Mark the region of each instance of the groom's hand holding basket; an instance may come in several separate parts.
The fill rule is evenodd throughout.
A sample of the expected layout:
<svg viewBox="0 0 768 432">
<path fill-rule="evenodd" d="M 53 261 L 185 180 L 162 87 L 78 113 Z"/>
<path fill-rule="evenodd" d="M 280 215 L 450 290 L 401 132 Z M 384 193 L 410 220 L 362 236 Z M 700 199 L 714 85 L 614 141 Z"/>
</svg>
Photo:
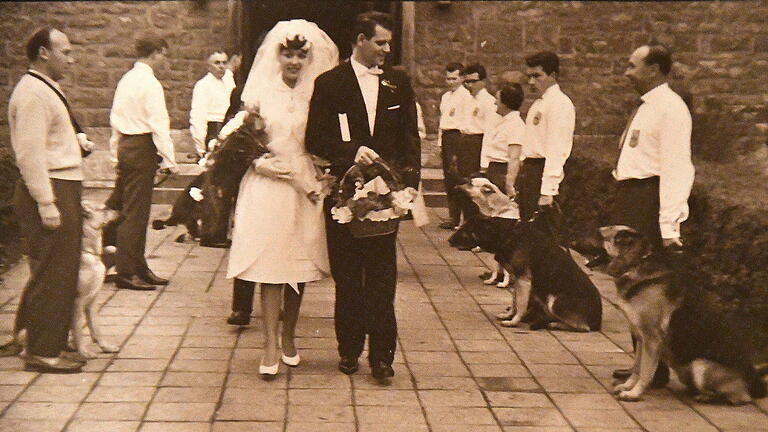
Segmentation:
<svg viewBox="0 0 768 432">
<path fill-rule="evenodd" d="M 399 219 L 404 216 L 412 209 L 414 201 L 418 193 L 414 188 L 404 186 L 400 177 L 372 148 L 360 147 L 355 158 L 355 164 L 344 175 L 334 194 L 335 205 L 331 210 L 332 218 L 341 224 L 348 224 L 351 233 L 354 237 L 359 238 L 387 235 L 397 231 Z"/>
</svg>

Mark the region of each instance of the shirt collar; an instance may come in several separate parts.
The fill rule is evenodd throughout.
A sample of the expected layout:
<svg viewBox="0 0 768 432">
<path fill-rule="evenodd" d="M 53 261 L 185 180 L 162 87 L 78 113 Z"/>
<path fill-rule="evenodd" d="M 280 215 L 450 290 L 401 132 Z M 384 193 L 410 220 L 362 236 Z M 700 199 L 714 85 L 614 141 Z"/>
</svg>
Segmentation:
<svg viewBox="0 0 768 432">
<path fill-rule="evenodd" d="M 520 113 L 519 111 L 515 110 L 506 114 L 506 115 L 502 117 L 502 120 L 505 121 L 511 120 L 515 118 L 521 118 Z"/>
<path fill-rule="evenodd" d="M 54 80 L 44 73 L 29 67 L 28 71 L 36 74 L 40 76 L 45 79 L 45 81 L 52 85 L 56 88 L 60 90 L 61 88 L 59 84 Z"/>
<path fill-rule="evenodd" d="M 542 99 L 546 98 L 549 95 L 554 95 L 552 94 L 557 93 L 562 92 L 558 83 L 555 83 L 546 90 L 545 91 L 542 96 Z"/>
<path fill-rule="evenodd" d="M 659 97 L 669 89 L 668 83 L 665 82 L 647 92 L 640 97 L 643 102 L 647 102 L 658 97 Z"/>
<path fill-rule="evenodd" d="M 369 68 L 358 62 L 352 57 L 350 57 L 350 62 L 354 71 L 356 76 L 358 77 L 371 76 L 375 76 L 368 73 Z"/>
<path fill-rule="evenodd" d="M 154 72 L 152 68 L 148 65 L 145 63 L 138 61 L 134 63 L 134 69 L 136 69 L 140 71 L 145 73 L 148 72 L 154 76 Z"/>
</svg>

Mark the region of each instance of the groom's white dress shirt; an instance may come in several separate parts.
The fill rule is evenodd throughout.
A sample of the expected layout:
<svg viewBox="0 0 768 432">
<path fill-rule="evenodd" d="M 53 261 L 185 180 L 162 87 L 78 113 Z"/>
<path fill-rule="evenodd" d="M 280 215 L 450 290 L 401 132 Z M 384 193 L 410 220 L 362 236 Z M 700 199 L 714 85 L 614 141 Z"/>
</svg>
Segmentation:
<svg viewBox="0 0 768 432">
<path fill-rule="evenodd" d="M 360 87 L 365 104 L 368 117 L 369 129 L 372 136 L 374 134 L 374 130 L 376 115 L 376 109 L 378 101 L 379 81 L 379 77 L 369 71 L 367 67 L 354 60 L 354 58 L 350 58 L 350 62 L 355 73 L 358 83 Z"/>
</svg>

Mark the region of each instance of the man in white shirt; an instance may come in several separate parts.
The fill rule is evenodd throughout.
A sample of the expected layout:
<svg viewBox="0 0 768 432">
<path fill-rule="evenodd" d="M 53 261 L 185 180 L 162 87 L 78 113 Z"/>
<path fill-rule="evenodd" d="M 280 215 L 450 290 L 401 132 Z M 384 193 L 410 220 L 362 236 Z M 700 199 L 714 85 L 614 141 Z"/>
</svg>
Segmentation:
<svg viewBox="0 0 768 432">
<path fill-rule="evenodd" d="M 634 110 L 620 139 L 619 157 L 613 175 L 617 182 L 617 190 L 611 214 L 611 224 L 626 225 L 643 233 L 657 249 L 682 246 L 680 239 L 680 224 L 687 219 L 689 210 L 687 202 L 693 184 L 695 172 L 691 157 L 691 138 L 692 122 L 689 110 L 682 98 L 669 88 L 667 79 L 672 63 L 670 50 L 660 44 L 653 43 L 639 47 L 630 57 L 625 74 L 641 98 L 642 103 Z M 664 386 L 668 380 L 668 368 L 660 362 L 652 386 Z M 619 379 L 628 376 L 627 370 L 616 370 L 613 375 Z"/>
<path fill-rule="evenodd" d="M 178 171 L 175 160 L 174 145 L 170 137 L 170 123 L 162 86 L 153 73 L 164 66 L 168 46 L 165 40 L 156 36 L 147 36 L 136 40 L 137 63 L 119 80 L 115 93 L 110 118 L 112 129 L 110 148 L 117 161 L 117 176 L 113 192 L 106 204 L 109 208 L 121 211 L 123 219 L 116 228 L 117 247 L 116 264 L 118 275 L 116 281 L 118 288 L 138 290 L 154 290 L 156 285 L 166 285 L 168 281 L 155 275 L 148 267 L 145 257 L 146 233 L 151 205 L 154 177 L 159 165 L 163 170 L 173 173 Z"/>
<path fill-rule="evenodd" d="M 496 112 L 496 99 L 486 89 L 486 69 L 481 65 L 476 63 L 466 67 L 461 73 L 463 84 L 469 92 L 471 97 L 467 99 L 467 105 L 460 120 L 462 136 L 457 150 L 458 158 L 458 171 L 460 177 L 468 178 L 480 171 L 480 155 L 482 150 L 483 136 L 497 124 L 499 116 Z M 479 213 L 477 206 L 467 197 L 462 195 L 460 199 L 460 207 L 465 221 Z"/>
<path fill-rule="evenodd" d="M 487 178 L 509 196 L 514 196 L 514 180 L 519 169 L 521 147 L 525 131 L 525 124 L 520 116 L 519 109 L 524 99 L 523 88 L 518 84 L 507 84 L 496 92 L 496 98 L 497 112 L 501 117 L 498 123 L 489 133 L 484 136 L 480 165 Z"/>
<path fill-rule="evenodd" d="M 222 51 L 216 51 L 207 58 L 208 73 L 195 84 L 192 96 L 190 115 L 190 131 L 197 153 L 198 157 L 203 157 L 209 150 L 207 146 L 209 141 L 217 137 L 230 104 L 230 96 L 236 86 L 233 75 L 234 66 L 239 64 L 239 56 L 233 56 L 231 63 L 226 53 Z"/>
<path fill-rule="evenodd" d="M 564 177 L 563 167 L 571 151 L 575 125 L 575 108 L 569 97 L 562 92 L 558 83 L 559 71 L 559 58 L 554 52 L 543 51 L 526 57 L 526 74 L 529 81 L 529 90 L 540 97 L 530 106 L 526 119 L 526 129 L 522 152 L 523 163 L 516 184 L 517 196 L 522 220 L 530 219 L 538 208 L 552 206 L 559 191 L 559 185 Z"/>
<path fill-rule="evenodd" d="M 457 62 L 452 62 L 445 67 L 445 81 L 449 88 L 442 96 L 440 104 L 440 113 L 438 137 L 438 144 L 441 148 L 441 155 L 445 189 L 448 202 L 449 220 L 441 223 L 439 227 L 445 229 L 455 229 L 459 224 L 461 219 L 458 192 L 455 188 L 459 180 L 458 167 L 458 147 L 461 143 L 461 123 L 467 109 L 471 95 L 463 84 L 461 73 L 463 65 Z"/>
</svg>

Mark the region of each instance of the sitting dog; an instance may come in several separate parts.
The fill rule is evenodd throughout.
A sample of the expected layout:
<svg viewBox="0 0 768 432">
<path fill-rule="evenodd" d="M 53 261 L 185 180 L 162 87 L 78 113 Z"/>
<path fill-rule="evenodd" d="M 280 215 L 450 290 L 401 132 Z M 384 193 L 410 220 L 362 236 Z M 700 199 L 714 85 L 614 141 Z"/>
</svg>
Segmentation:
<svg viewBox="0 0 768 432">
<path fill-rule="evenodd" d="M 482 177 L 474 177 L 467 183 L 456 186 L 460 191 L 468 195 L 479 208 L 481 214 L 490 217 L 494 217 L 518 220 L 520 219 L 518 206 L 494 184 L 489 179 Z M 511 274 L 498 262 L 496 268 L 486 277 L 481 276 L 485 285 L 495 285 L 499 288 L 508 288 L 511 283 Z M 475 245 L 468 248 L 471 249 L 479 245 Z"/>
<path fill-rule="evenodd" d="M 650 243 L 640 232 L 625 226 L 611 226 L 601 228 L 605 248 L 612 260 L 607 267 L 608 274 L 617 277 L 616 284 L 621 301 L 620 305 L 630 324 L 632 332 L 637 341 L 633 372 L 627 381 L 614 387 L 620 400 L 637 401 L 651 382 L 660 359 L 667 363 L 676 373 L 679 378 L 700 401 L 724 400 L 735 405 L 748 403 L 754 398 L 766 397 L 766 384 L 760 376 L 766 371 L 758 372 L 752 363 L 752 351 L 745 335 L 734 330 L 710 294 L 699 287 L 688 284 L 679 264 L 683 257 L 680 252 L 653 251 Z"/>
<path fill-rule="evenodd" d="M 537 220 L 521 222 L 512 219 L 490 218 L 480 215 L 463 224 L 449 241 L 455 246 L 464 243 L 473 243 L 495 254 L 495 258 L 517 279 L 515 283 L 515 307 L 506 326 L 516 326 L 522 322 L 530 322 L 531 330 L 546 328 L 580 332 L 597 331 L 601 328 L 602 306 L 598 291 L 589 278 L 573 260 L 569 253 L 559 247 L 553 238 L 539 227 Z"/>
<path fill-rule="evenodd" d="M 78 353 L 86 358 L 95 358 L 97 354 L 89 349 L 83 333 L 83 329 L 87 322 L 91 338 L 100 348 L 102 352 L 109 353 L 117 352 L 120 348 L 106 342 L 100 332 L 95 322 L 96 309 L 95 301 L 104 281 L 107 268 L 102 260 L 102 254 L 114 254 L 114 247 L 108 247 L 102 250 L 102 230 L 106 224 L 117 217 L 117 212 L 85 201 L 81 204 L 83 208 L 83 236 L 78 285 L 78 295 L 75 302 L 75 306 L 71 329 L 74 343 Z"/>
</svg>

